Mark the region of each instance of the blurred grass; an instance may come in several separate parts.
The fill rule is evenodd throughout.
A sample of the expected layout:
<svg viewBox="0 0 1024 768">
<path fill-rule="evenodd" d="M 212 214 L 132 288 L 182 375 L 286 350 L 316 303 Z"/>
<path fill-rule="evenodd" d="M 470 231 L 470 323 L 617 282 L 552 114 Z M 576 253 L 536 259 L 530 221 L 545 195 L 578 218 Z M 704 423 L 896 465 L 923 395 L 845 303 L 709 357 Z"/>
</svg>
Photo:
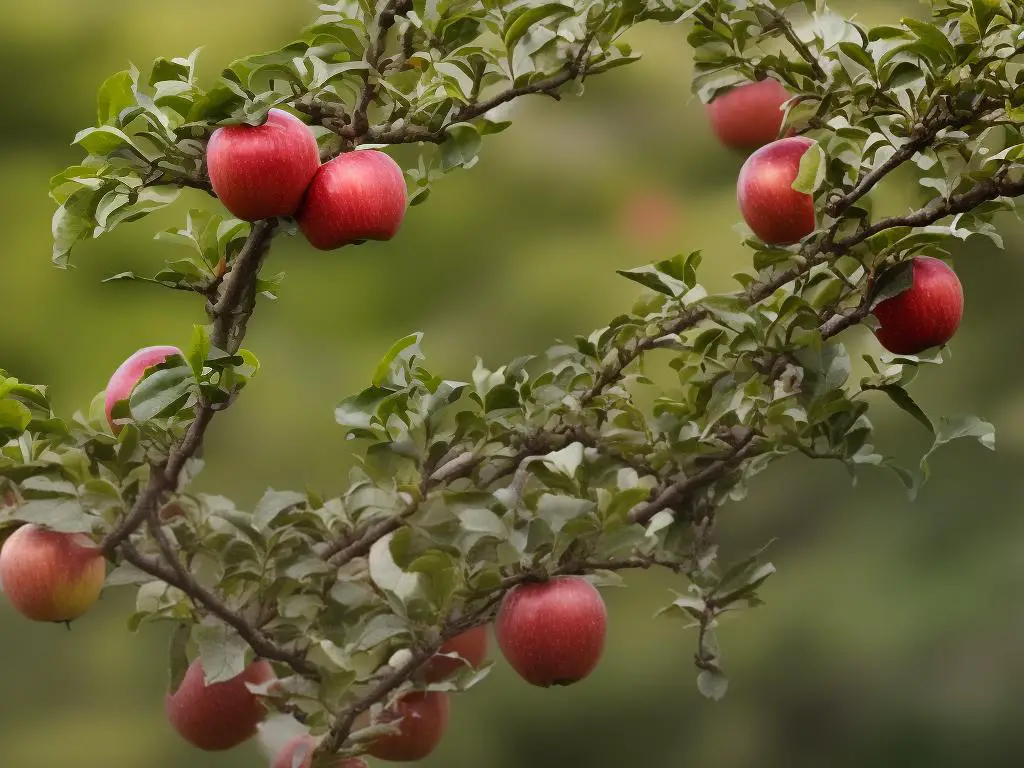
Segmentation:
<svg viewBox="0 0 1024 768">
<path fill-rule="evenodd" d="M 912 505 L 891 476 L 867 472 L 853 488 L 842 468 L 793 460 L 762 475 L 746 500 L 724 511 L 723 556 L 739 556 L 777 535 L 771 556 L 780 570 L 766 589 L 768 605 L 725 626 L 721 636 L 733 690 L 721 704 L 706 703 L 694 689 L 693 636 L 651 614 L 669 599 L 670 578 L 638 573 L 627 590 L 608 591 L 613 626 L 604 663 L 586 684 L 556 692 L 530 689 L 500 663 L 489 682 L 454 702 L 454 728 L 429 766 L 524 768 L 703 765 L 722 768 L 1018 766 L 1024 738 L 1017 724 L 1024 630 L 1020 462 L 1024 441 L 1016 292 L 1023 276 L 1021 226 L 1007 221 L 1007 253 L 971 242 L 958 253 L 957 265 L 967 291 L 966 317 L 948 365 L 921 375 L 914 391 L 934 413 L 977 413 L 997 423 L 999 450 L 994 456 L 973 445 L 954 446 L 935 457 L 932 482 Z M 684 251 L 704 249 L 703 281 L 722 288 L 746 258 L 735 234 L 734 178 L 742 159 L 717 148 L 688 89 L 690 58 L 680 27 L 646 28 L 633 35 L 646 61 L 592 80 L 583 100 L 523 102 L 512 130 L 488 140 L 478 167 L 442 180 L 428 204 L 413 210 L 399 239 L 327 255 L 290 240 L 274 252 L 271 267 L 288 272 L 280 302 L 261 304 L 247 343 L 265 364 L 259 380 L 212 431 L 203 485 L 252 504 L 268 485 L 338 491 L 345 483 L 349 451 L 331 417 L 336 401 L 365 385 L 377 359 L 397 336 L 423 329 L 432 366 L 450 377 L 466 377 L 478 353 L 491 365 L 603 324 L 632 303 L 637 291 L 613 271 Z M 262 0 L 164 3 L 1 0 L 0 61 L 11 104 L 0 127 L 0 212 L 4 234 L 0 364 L 25 380 L 49 383 L 63 413 L 85 406 L 122 358 L 143 344 L 187 343 L 192 323 L 203 321 L 200 302 L 147 287 L 99 284 L 110 273 L 159 263 L 170 247 L 149 240 L 157 229 L 179 223 L 185 205 L 79 249 L 74 271 L 61 274 L 49 265 L 49 176 L 77 157 L 68 144 L 77 129 L 93 121 L 95 87 L 116 69 L 204 46 L 203 64 L 210 75 L 236 56 L 274 46 L 311 16 L 307 3 Z M 237 768 L 263 765 L 254 747 L 219 756 L 196 753 L 178 740 L 162 717 L 165 633 L 149 627 L 135 637 L 123 630 L 132 596 L 114 592 L 72 631 L 26 623 L 1 606 L 0 767 Z M 926 443 L 912 420 L 878 409 L 884 448 L 911 458 Z M 919 4 L 867 1 L 840 6 L 871 22 L 923 11 Z M 873 343 L 867 333 L 849 333 L 851 352 Z"/>
</svg>

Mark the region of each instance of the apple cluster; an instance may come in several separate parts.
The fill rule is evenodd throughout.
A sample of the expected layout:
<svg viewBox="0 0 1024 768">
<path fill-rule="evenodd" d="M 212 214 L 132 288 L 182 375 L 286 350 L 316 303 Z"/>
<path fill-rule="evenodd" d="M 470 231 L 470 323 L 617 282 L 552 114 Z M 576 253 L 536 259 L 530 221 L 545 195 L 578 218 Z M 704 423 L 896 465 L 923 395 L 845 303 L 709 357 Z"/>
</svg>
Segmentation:
<svg viewBox="0 0 1024 768">
<path fill-rule="evenodd" d="M 737 201 L 741 215 L 754 234 L 766 244 L 777 246 L 794 245 L 816 231 L 817 223 L 813 196 L 792 188 L 799 174 L 801 160 L 814 141 L 791 130 L 783 138 L 786 105 L 791 96 L 781 84 L 771 78 L 734 87 L 716 97 L 705 108 L 713 132 L 726 147 L 745 152 L 752 151 L 741 167 L 737 185 Z M 877 322 L 876 337 L 882 346 L 892 354 L 913 355 L 947 343 L 958 330 L 962 317 L 964 300 L 962 286 L 954 271 L 943 261 L 930 257 L 916 257 L 911 260 L 911 283 L 909 288 L 877 303 L 872 312 Z M 887 275 L 882 274 L 875 285 L 885 284 Z"/>
<path fill-rule="evenodd" d="M 234 216 L 249 221 L 294 216 L 310 244 L 321 250 L 330 250 L 371 240 L 385 241 L 393 238 L 401 226 L 407 207 L 407 189 L 401 167 L 385 153 L 375 150 L 346 152 L 322 164 L 316 139 L 309 127 L 296 117 L 282 110 L 271 109 L 265 123 L 256 127 L 244 124 L 220 127 L 211 135 L 206 154 L 207 170 L 214 193 Z"/>
<path fill-rule="evenodd" d="M 522 583 L 509 590 L 501 603 L 494 629 L 500 650 L 513 669 L 527 682 L 542 687 L 571 684 L 586 678 L 595 668 L 603 652 L 607 623 L 606 607 L 596 587 L 581 577 L 562 576 L 545 581 Z M 9 601 L 23 615 L 37 621 L 69 622 L 81 616 L 98 600 L 107 574 L 103 552 L 84 534 L 61 533 L 28 523 L 15 530 L 0 551 L 0 578 Z M 213 752 L 231 750 L 255 736 L 268 711 L 255 688 L 273 696 L 276 677 L 272 665 L 260 658 L 249 664 L 242 673 L 226 681 L 208 683 L 199 658 L 193 660 L 177 687 L 165 699 L 166 717 L 176 732 L 196 749 Z M 449 694 L 426 688 L 453 676 L 467 666 L 476 669 L 487 660 L 488 628 L 479 625 L 448 640 L 419 670 L 416 677 L 421 689 L 402 695 L 376 720 L 377 724 L 397 723 L 397 730 L 374 739 L 366 748 L 369 755 L 388 762 L 415 762 L 435 751 L 448 727 L 450 712 Z M 119 368 L 112 378 L 107 402 L 129 393 L 149 367 L 178 352 L 175 348 L 160 347 L 140 351 Z M 306 733 L 290 740 L 274 758 L 273 768 L 309 768 L 319 740 Z M 361 758 L 339 757 L 332 768 L 367 768 Z M 356 724 L 362 728 L 370 724 L 365 713 Z"/>
</svg>

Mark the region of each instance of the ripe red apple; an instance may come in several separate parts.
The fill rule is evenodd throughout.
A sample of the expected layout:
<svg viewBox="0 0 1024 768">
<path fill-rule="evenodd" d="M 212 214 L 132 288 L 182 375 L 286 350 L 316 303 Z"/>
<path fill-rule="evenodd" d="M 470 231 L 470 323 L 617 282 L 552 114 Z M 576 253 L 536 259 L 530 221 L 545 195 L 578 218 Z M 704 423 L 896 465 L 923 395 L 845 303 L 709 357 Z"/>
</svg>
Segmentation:
<svg viewBox="0 0 1024 768">
<path fill-rule="evenodd" d="M 375 150 L 364 150 L 345 153 L 322 165 L 310 185 L 296 218 L 307 239 L 316 249 L 329 250 L 369 240 L 390 240 L 397 232 L 404 218 L 407 206 L 407 189 L 402 169 L 390 156 Z"/>
<path fill-rule="evenodd" d="M 108 383 L 105 396 L 105 414 L 115 436 L 120 432 L 122 425 L 114 422 L 112 411 L 118 402 L 129 398 L 134 388 L 142 378 L 146 370 L 163 362 L 172 355 L 182 355 L 181 349 L 171 346 L 154 346 L 140 349 L 124 361 L 115 371 Z"/>
<path fill-rule="evenodd" d="M 809 138 L 798 136 L 777 140 L 754 152 L 741 167 L 737 187 L 737 199 L 742 216 L 757 236 L 766 243 L 781 245 L 793 244 L 815 230 L 815 210 L 812 196 L 795 190 L 791 187 L 798 175 L 801 158 L 814 142 Z"/>
<path fill-rule="evenodd" d="M 912 261 L 912 286 L 899 294 L 881 302 L 872 310 L 880 325 L 876 332 L 879 342 L 890 352 L 897 354 L 916 354 L 928 348 L 943 345 L 953 337 L 961 322 L 964 304 L 962 285 L 954 271 L 944 261 L 929 257 L 914 257 Z"/>
<path fill-rule="evenodd" d="M 529 683 L 543 687 L 572 684 L 588 676 L 595 668 L 603 652 L 607 626 L 607 615 L 604 603 L 597 589 L 587 581 L 578 577 L 559 577 L 543 583 L 527 583 L 517 586 L 505 596 L 496 620 L 496 635 L 499 648 L 514 670 Z"/>
<path fill-rule="evenodd" d="M 439 654 L 456 654 L 475 669 L 483 663 L 487 653 L 488 639 L 486 627 L 481 626 L 467 631 L 445 642 L 439 650 Z M 465 668 L 465 664 L 454 658 L 438 655 L 426 663 L 421 671 L 422 678 L 428 682 L 438 682 Z"/>
<path fill-rule="evenodd" d="M 447 727 L 450 711 L 450 702 L 447 694 L 436 692 L 414 692 L 402 697 L 384 713 L 378 722 L 385 723 L 401 718 L 399 734 L 381 736 L 369 746 L 368 753 L 373 757 L 392 762 L 414 762 L 423 759 L 433 752 L 439 744 Z"/>
<path fill-rule="evenodd" d="M 318 740 L 311 735 L 305 734 L 296 737 L 289 741 L 274 760 L 272 768 L 311 768 L 311 757 L 318 744 Z M 367 768 L 366 762 L 357 758 L 339 758 L 331 764 L 329 768 Z"/>
<path fill-rule="evenodd" d="M 227 681 L 206 685 L 201 662 L 197 659 L 190 664 L 178 689 L 166 697 L 165 710 L 170 723 L 183 738 L 197 748 L 207 751 L 224 751 L 239 745 L 256 734 L 258 725 L 266 715 L 266 709 L 257 696 L 247 688 L 246 684 L 258 685 L 275 678 L 272 667 L 264 659 L 250 663 L 241 674 Z"/>
<path fill-rule="evenodd" d="M 259 126 L 242 124 L 221 127 L 213 133 L 207 147 L 207 167 L 214 193 L 234 216 L 249 221 L 294 215 L 302 202 L 303 195 L 320 166 L 319 149 L 314 135 L 302 121 L 287 112 L 271 109 L 265 123 Z"/>
<path fill-rule="evenodd" d="M 739 85 L 717 95 L 705 108 L 713 131 L 722 144 L 733 149 L 744 151 L 755 150 L 777 139 L 782 126 L 785 113 L 782 105 L 792 97 L 779 82 L 770 78 L 760 81 Z"/>
<path fill-rule="evenodd" d="M 86 535 L 56 532 L 30 524 L 19 528 L 4 542 L 0 555 L 0 582 L 9 601 L 24 616 L 37 621 L 68 622 L 84 614 L 98 599 L 106 578 L 105 561 L 100 548 Z"/>
</svg>

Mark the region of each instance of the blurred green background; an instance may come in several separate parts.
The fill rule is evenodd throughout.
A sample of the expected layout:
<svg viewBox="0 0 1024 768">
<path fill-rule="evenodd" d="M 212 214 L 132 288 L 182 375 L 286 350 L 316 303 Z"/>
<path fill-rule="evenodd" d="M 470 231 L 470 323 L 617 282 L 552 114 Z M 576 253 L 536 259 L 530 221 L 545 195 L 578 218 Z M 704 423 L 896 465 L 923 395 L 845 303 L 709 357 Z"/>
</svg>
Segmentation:
<svg viewBox="0 0 1024 768">
<path fill-rule="evenodd" d="M 650 619 L 675 584 L 656 573 L 632 576 L 629 590 L 610 591 L 611 633 L 604 663 L 587 683 L 565 690 L 532 690 L 500 664 L 488 682 L 454 702 L 453 729 L 427 766 L 508 768 L 694 766 L 717 768 L 1019 766 L 1024 747 L 1020 690 L 1024 681 L 1024 535 L 1019 464 L 1024 447 L 1024 391 L 1018 386 L 1022 227 L 1007 220 L 1007 253 L 973 243 L 956 254 L 968 304 L 950 364 L 921 376 L 914 391 L 935 413 L 977 413 L 997 424 L 997 454 L 967 443 L 946 449 L 933 461 L 934 478 L 913 505 L 891 475 L 869 471 L 854 488 L 841 468 L 794 458 L 759 478 L 746 502 L 729 506 L 722 523 L 724 558 L 740 556 L 776 535 L 771 557 L 780 569 L 764 591 L 769 605 L 726 625 L 720 636 L 733 689 L 724 701 L 710 704 L 696 692 L 692 662 L 695 638 L 674 622 Z M 479 166 L 443 180 L 394 241 L 325 255 L 291 239 L 276 249 L 270 266 L 288 272 L 280 301 L 261 304 L 247 343 L 264 362 L 264 373 L 211 432 L 203 487 L 253 503 L 268 486 L 339 492 L 345 483 L 348 450 L 331 414 L 337 400 L 363 386 L 389 342 L 412 330 L 424 330 L 431 363 L 450 377 L 466 377 L 478 353 L 491 365 L 596 327 L 630 306 L 636 292 L 613 271 L 690 249 L 705 249 L 704 282 L 721 288 L 746 259 L 735 232 L 734 178 L 743 159 L 717 147 L 689 90 L 690 56 L 680 26 L 642 28 L 631 37 L 648 59 L 591 81 L 583 100 L 523 102 L 512 130 L 487 141 Z M 48 177 L 79 156 L 68 145 L 76 130 L 93 122 L 95 86 L 130 60 L 144 67 L 157 55 L 182 55 L 201 44 L 208 75 L 240 55 L 278 45 L 311 16 L 311 6 L 295 0 L 178 0 L 173 4 L 122 0 L 1 0 L 0 61 L 7 89 L 0 144 L 4 324 L 0 324 L 0 364 L 24 380 L 48 383 L 63 414 L 85 405 L 123 358 L 144 344 L 187 344 L 193 322 L 203 322 L 199 300 L 146 286 L 99 284 L 106 274 L 156 266 L 172 249 L 149 239 L 156 230 L 182 221 L 184 209 L 131 226 L 75 252 L 76 271 L 60 272 L 50 267 Z M 163 716 L 165 634 L 152 626 L 133 636 L 124 629 L 132 595 L 114 592 L 71 630 L 29 623 L 0 605 L 0 765 L 4 768 L 239 768 L 266 764 L 253 745 L 220 756 L 194 752 L 174 735 Z M 913 421 L 882 407 L 877 412 L 882 447 L 911 459 L 927 442 Z M 838 6 L 871 23 L 926 12 L 918 3 L 863 0 Z M 846 338 L 855 353 L 873 342 L 859 330 Z"/>
</svg>

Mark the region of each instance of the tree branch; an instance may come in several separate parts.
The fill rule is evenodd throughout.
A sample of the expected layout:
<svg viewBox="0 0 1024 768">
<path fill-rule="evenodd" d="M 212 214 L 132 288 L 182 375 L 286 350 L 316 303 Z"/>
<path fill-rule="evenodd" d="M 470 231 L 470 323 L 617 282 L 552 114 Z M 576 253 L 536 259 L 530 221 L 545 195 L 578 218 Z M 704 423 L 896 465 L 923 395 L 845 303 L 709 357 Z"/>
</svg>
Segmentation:
<svg viewBox="0 0 1024 768">
<path fill-rule="evenodd" d="M 233 611 L 216 595 L 197 582 L 182 565 L 172 545 L 158 523 L 154 522 L 149 528 L 163 556 L 163 560 L 143 555 L 127 541 L 120 546 L 126 560 L 141 570 L 180 590 L 207 611 L 235 629 L 259 657 L 286 664 L 299 674 L 319 680 L 319 671 L 314 665 L 307 661 L 302 653 L 285 650 L 276 645 L 239 615 Z"/>
<path fill-rule="evenodd" d="M 269 251 L 269 247 L 274 234 L 275 223 L 269 219 L 254 223 L 246 241 L 221 285 L 221 297 L 208 305 L 207 310 L 213 323 L 211 339 L 213 345 L 231 354 L 237 352 L 245 333 L 247 322 L 254 309 L 258 272 Z"/>
<path fill-rule="evenodd" d="M 353 112 L 351 126 L 344 128 L 342 133 L 351 138 L 361 138 L 369 131 L 368 115 L 369 108 L 377 92 L 377 85 L 374 79 L 374 74 L 381 75 L 379 71 L 381 60 L 387 46 L 388 33 L 395 23 L 396 16 L 411 10 L 412 4 L 411 0 L 389 0 L 377 17 L 377 32 L 366 52 L 365 60 L 369 67 L 357 107 Z"/>
</svg>

